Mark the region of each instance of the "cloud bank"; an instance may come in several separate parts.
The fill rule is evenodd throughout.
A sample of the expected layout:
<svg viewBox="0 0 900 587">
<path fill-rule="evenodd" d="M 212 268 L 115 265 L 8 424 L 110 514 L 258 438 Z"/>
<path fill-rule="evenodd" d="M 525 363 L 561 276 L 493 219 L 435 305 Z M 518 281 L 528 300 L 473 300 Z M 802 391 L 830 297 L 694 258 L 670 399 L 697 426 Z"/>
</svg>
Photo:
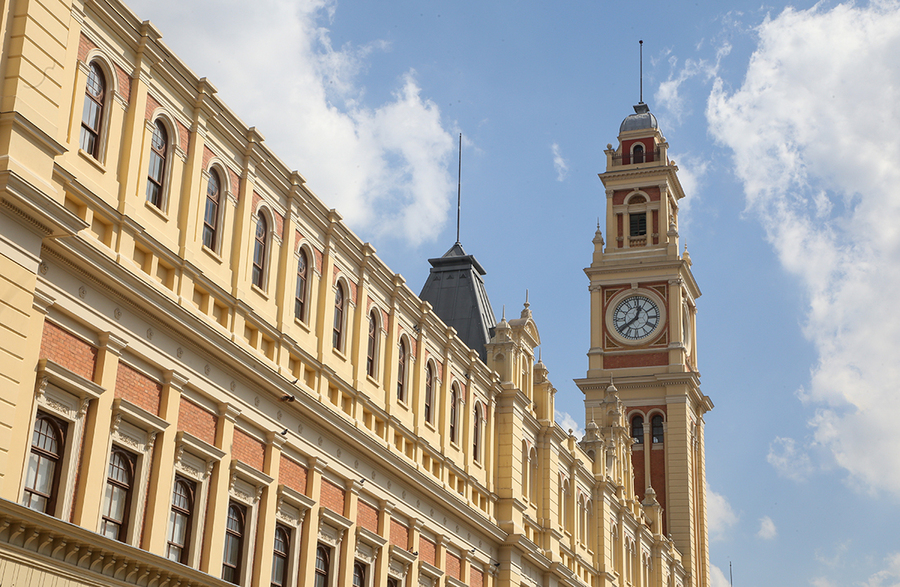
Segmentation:
<svg viewBox="0 0 900 587">
<path fill-rule="evenodd" d="M 259 0 L 251 10 L 236 0 L 199 0 L 192 2 L 129 1 L 139 18 L 150 19 L 161 29 L 166 43 L 200 76 L 207 76 L 219 90 L 219 96 L 250 126 L 256 126 L 266 138 L 268 146 L 291 168 L 296 168 L 307 177 L 310 187 L 331 207 L 338 208 L 350 225 L 383 238 L 398 238 L 415 245 L 434 238 L 447 217 L 454 188 L 449 171 L 455 143 L 435 103 L 422 95 L 412 69 L 399 76 L 390 100 L 370 106 L 358 78 L 374 52 L 388 48 L 378 40 L 362 46 L 333 47 L 326 24 L 335 17 L 336 3 L 324 0 L 297 3 L 290 0 Z"/>
<path fill-rule="evenodd" d="M 784 268 L 800 282 L 809 301 L 803 332 L 817 350 L 818 362 L 812 369 L 810 385 L 798 395 L 816 410 L 811 423 L 813 442 L 825 448 L 861 488 L 900 496 L 900 451 L 873 450 L 877 442 L 893 439 L 900 414 L 900 362 L 896 357 L 900 342 L 900 316 L 892 299 L 900 286 L 900 65 L 900 2 L 875 0 L 866 6 L 819 4 L 808 10 L 788 9 L 758 27 L 759 42 L 741 87 L 732 92 L 717 77 L 707 104 L 707 116 L 713 137 L 732 151 L 734 171 L 742 183 L 748 212 L 758 217 Z"/>
</svg>

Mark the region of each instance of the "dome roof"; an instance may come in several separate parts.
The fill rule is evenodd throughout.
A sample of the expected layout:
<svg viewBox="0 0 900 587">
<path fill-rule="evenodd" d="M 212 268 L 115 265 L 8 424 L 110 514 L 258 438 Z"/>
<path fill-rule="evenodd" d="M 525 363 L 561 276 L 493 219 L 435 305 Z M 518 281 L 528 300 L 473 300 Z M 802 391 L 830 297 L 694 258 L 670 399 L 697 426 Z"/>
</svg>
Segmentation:
<svg viewBox="0 0 900 587">
<path fill-rule="evenodd" d="M 650 129 L 657 129 L 658 125 L 656 117 L 649 111 L 649 107 L 642 102 L 634 106 L 635 114 L 630 115 L 624 119 L 620 126 L 620 133 L 627 131 Z"/>
</svg>

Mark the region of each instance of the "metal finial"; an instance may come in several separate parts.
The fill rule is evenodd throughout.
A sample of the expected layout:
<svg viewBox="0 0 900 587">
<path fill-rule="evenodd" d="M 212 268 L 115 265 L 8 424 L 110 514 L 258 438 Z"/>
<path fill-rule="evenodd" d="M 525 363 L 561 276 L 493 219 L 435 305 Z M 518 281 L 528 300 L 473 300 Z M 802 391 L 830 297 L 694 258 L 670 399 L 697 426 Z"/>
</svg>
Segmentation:
<svg viewBox="0 0 900 587">
<path fill-rule="evenodd" d="M 460 220 L 461 198 L 461 162 L 462 140 L 462 135 L 460 132 L 459 137 L 459 152 L 458 175 L 458 191 L 457 214 L 457 225 L 456 244 L 460 244 Z"/>
<path fill-rule="evenodd" d="M 642 79 L 642 49 L 643 41 L 639 39 L 639 46 L 640 56 L 639 61 L 640 63 L 639 68 L 640 76 L 640 101 L 639 103 L 643 104 L 643 100 L 642 96 L 643 92 Z"/>
</svg>

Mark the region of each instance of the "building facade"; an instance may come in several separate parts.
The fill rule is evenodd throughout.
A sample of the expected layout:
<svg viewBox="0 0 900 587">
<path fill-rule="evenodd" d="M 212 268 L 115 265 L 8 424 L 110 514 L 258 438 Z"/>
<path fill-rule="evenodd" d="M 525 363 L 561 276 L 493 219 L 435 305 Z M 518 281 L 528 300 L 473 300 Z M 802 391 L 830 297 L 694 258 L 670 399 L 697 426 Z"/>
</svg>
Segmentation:
<svg viewBox="0 0 900 587">
<path fill-rule="evenodd" d="M 303 175 L 288 168 L 218 97 L 211 81 L 198 77 L 165 46 L 157 29 L 117 0 L 7 0 L 0 15 L 2 92 L 0 112 L 0 543 L 0 582 L 5 585 L 280 586 L 436 587 L 537 585 L 708 586 L 702 421 L 711 404 L 699 391 L 692 317 L 697 296 L 688 256 L 677 254 L 677 199 L 683 195 L 656 126 L 623 131 L 607 162 L 607 235 L 620 235 L 604 249 L 599 231 L 590 277 L 592 334 L 589 371 L 578 383 L 585 394 L 588 431 L 581 442 L 553 422 L 555 389 L 534 352 L 541 338 L 527 301 L 518 319 L 494 321 L 481 283 L 481 311 L 461 339 L 437 285 L 433 304 L 418 296 L 310 190 Z M 632 286 L 658 309 L 645 332 L 612 331 L 623 323 L 616 308 Z M 481 266 L 456 246 L 434 266 L 446 275 L 458 270 L 480 280 Z M 633 141 L 647 145 L 643 161 L 635 160 Z M 488 340 L 483 349 L 471 341 L 469 331 Z M 644 244 L 640 244 L 640 211 L 645 211 Z"/>
</svg>

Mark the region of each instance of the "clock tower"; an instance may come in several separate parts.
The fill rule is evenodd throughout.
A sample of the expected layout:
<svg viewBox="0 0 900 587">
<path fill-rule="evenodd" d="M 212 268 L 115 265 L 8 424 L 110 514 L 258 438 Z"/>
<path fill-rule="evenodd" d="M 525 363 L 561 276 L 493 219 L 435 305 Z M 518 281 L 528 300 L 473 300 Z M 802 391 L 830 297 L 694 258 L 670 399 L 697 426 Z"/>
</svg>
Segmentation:
<svg viewBox="0 0 900 587">
<path fill-rule="evenodd" d="M 685 195 L 677 175 L 678 167 L 668 157 L 668 146 L 649 107 L 641 101 L 619 127 L 618 147 L 606 146 L 606 171 L 598 175 L 605 186 L 606 212 L 605 231 L 596 230 L 592 263 L 585 271 L 590 281 L 591 334 L 587 377 L 576 382 L 584 394 L 587 419 L 593 422 L 595 411 L 602 409 L 607 389 L 613 384 L 626 410 L 625 421 L 633 441 L 631 448 L 635 498 L 643 503 L 650 487 L 662 509 L 663 534 L 672 538 L 693 586 L 709 586 L 708 534 L 706 516 L 704 416 L 714 405 L 701 391 L 697 367 L 696 302 L 701 293 L 692 274 L 690 257 L 686 250 L 680 254 L 678 227 L 679 202 Z"/>
</svg>

